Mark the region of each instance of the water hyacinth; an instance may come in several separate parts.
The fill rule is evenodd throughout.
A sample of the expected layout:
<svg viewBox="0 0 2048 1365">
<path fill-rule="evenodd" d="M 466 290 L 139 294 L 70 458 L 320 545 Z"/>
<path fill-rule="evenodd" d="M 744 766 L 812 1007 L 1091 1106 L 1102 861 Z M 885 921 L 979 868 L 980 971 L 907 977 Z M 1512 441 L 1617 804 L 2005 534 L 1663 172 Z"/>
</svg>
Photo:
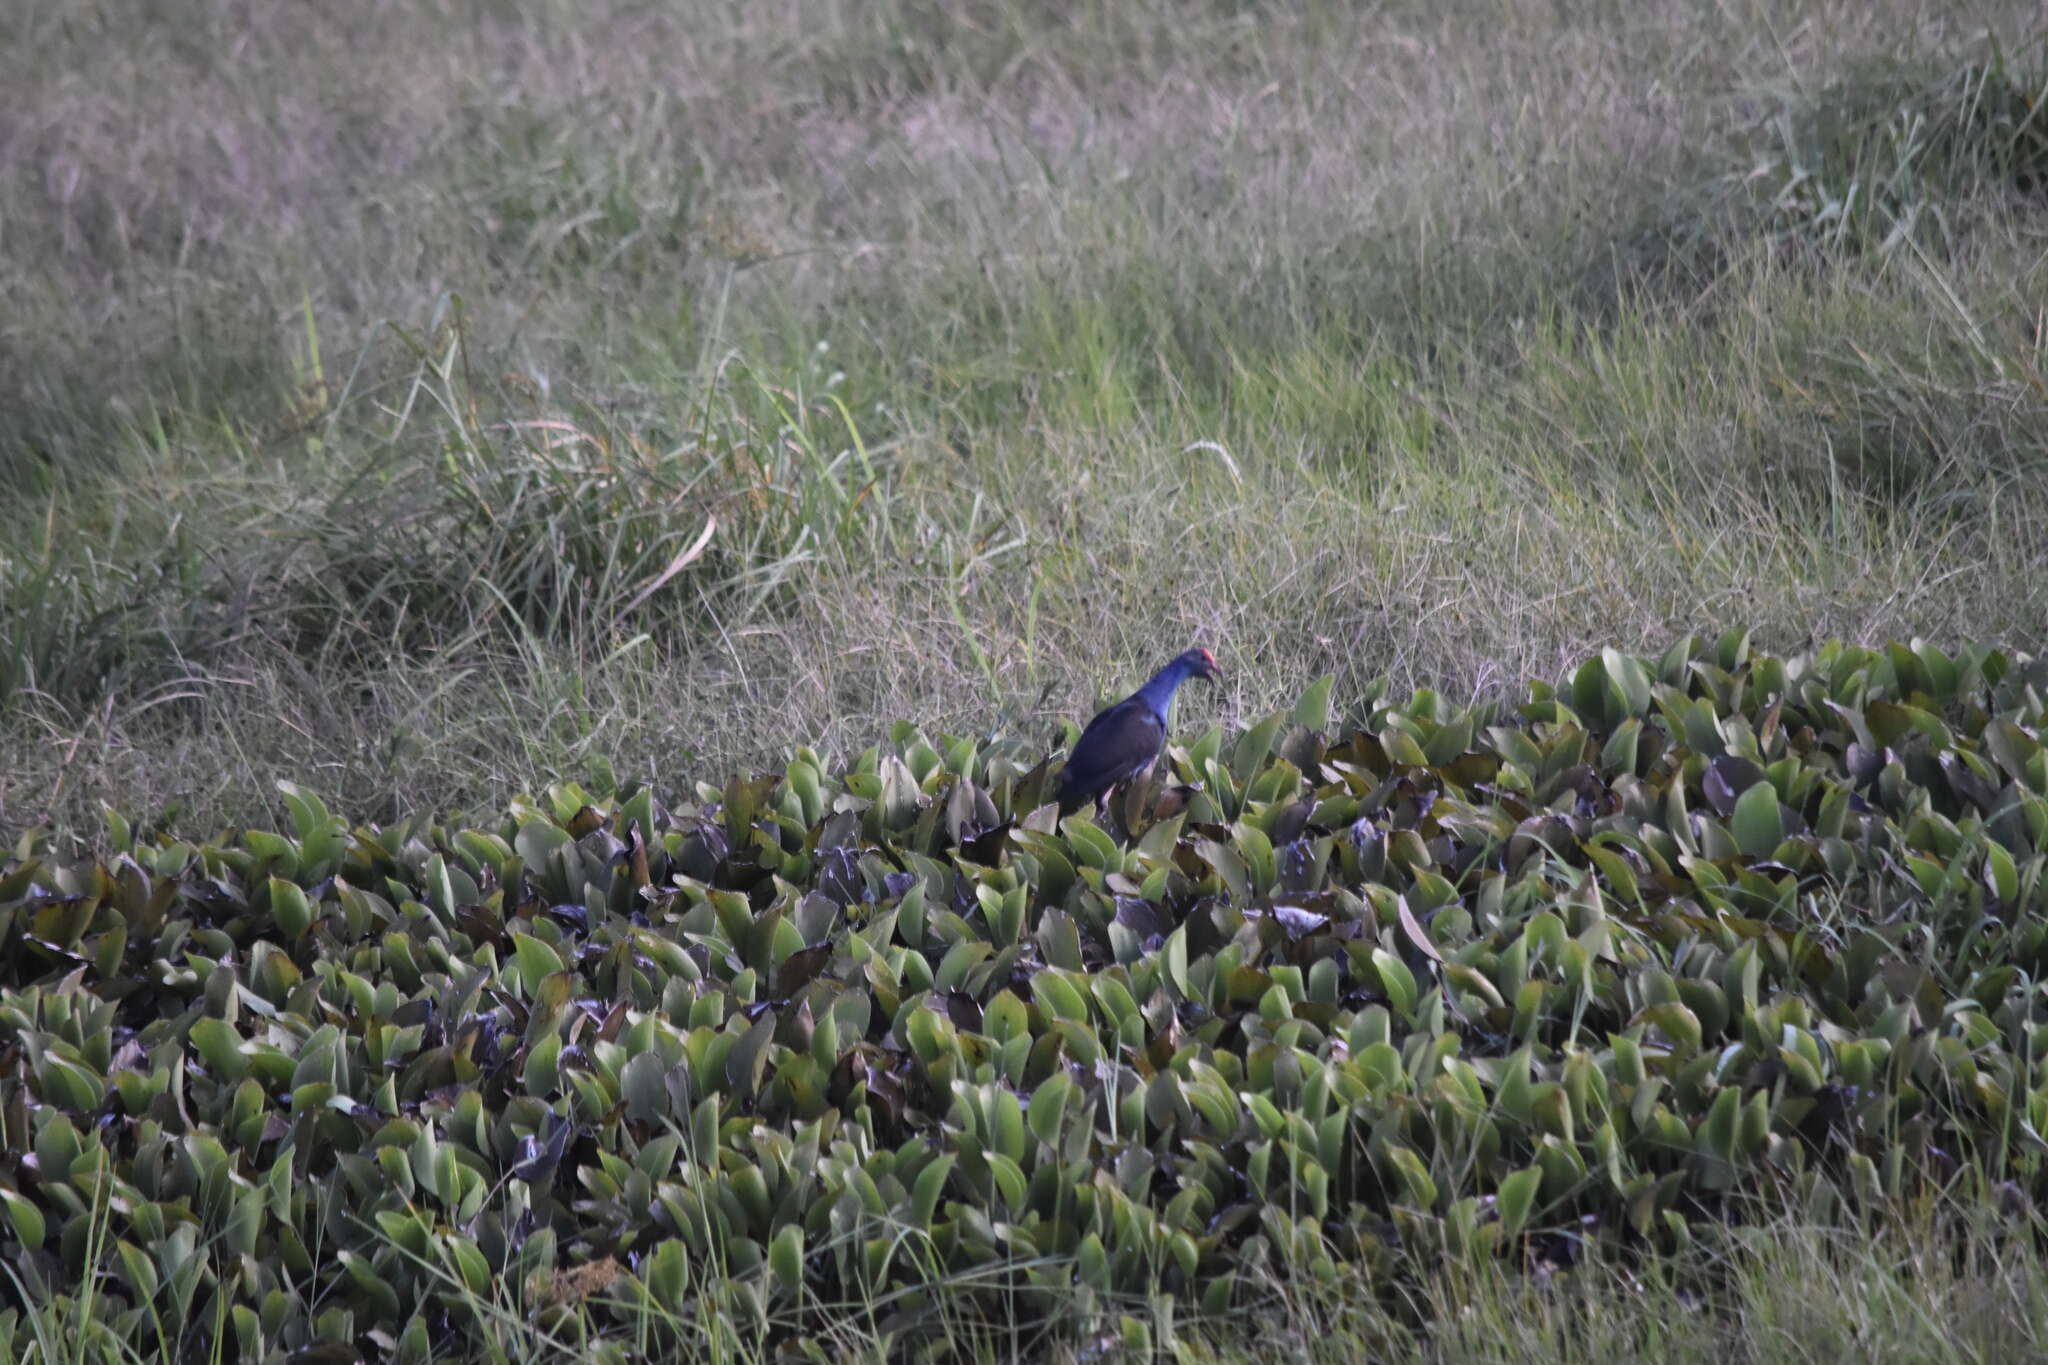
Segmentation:
<svg viewBox="0 0 2048 1365">
<path fill-rule="evenodd" d="M 1246 1302 L 1265 1271 L 1365 1263 L 1390 1284 L 1439 1258 L 1618 1256 L 1676 1245 L 1757 1194 L 1813 1211 L 1887 1207 L 1984 1152 L 1982 1178 L 2040 1197 L 2048 1092 L 2032 1062 L 2048 1039 L 2029 983 L 2047 962 L 2048 760 L 2041 746 L 2045 661 L 1988 648 L 1828 645 L 1794 660 L 1756 653 L 1740 632 L 1638 659 L 1609 649 L 1511 705 L 1365 695 L 1338 721 L 1326 679 L 1293 711 L 1176 743 L 1101 816 L 1061 815 L 1041 753 L 899 727 L 840 774 L 799 748 L 782 771 L 698 786 L 679 799 L 558 784 L 490 826 L 355 825 L 288 785 L 292 829 L 200 842 L 144 837 L 113 815 L 98 858 L 66 859 L 34 831 L 0 865 L 0 1247 L 30 1296 L 99 1295 L 101 1331 L 166 1352 L 283 1360 L 309 1350 L 423 1360 L 485 1339 L 491 1310 L 620 1342 L 686 1338 L 707 1315 L 748 1311 L 786 1336 L 847 1300 L 901 1303 L 892 1332 L 944 1334 L 923 1287 L 939 1276 L 1041 1311 L 1162 1291 L 1212 1313 Z"/>
</svg>

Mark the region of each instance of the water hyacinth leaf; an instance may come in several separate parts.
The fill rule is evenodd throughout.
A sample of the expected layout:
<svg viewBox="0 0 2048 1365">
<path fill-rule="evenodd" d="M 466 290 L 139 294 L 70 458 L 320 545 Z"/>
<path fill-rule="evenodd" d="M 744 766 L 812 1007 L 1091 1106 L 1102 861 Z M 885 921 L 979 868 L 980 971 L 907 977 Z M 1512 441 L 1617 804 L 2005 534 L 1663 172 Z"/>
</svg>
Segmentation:
<svg viewBox="0 0 2048 1365">
<path fill-rule="evenodd" d="M 668 1240 L 659 1244 L 648 1258 L 643 1273 L 646 1286 L 654 1302 L 670 1312 L 681 1313 L 687 1309 L 689 1276 L 687 1251 L 682 1241 Z"/>
<path fill-rule="evenodd" d="M 44 1102 L 75 1112 L 89 1113 L 98 1109 L 107 1097 L 107 1087 L 104 1080 L 87 1068 L 55 1054 L 45 1054 L 35 1071 Z"/>
<path fill-rule="evenodd" d="M 1261 897 L 1270 891 L 1277 877 L 1277 865 L 1272 844 L 1267 835 L 1255 826 L 1240 823 L 1233 826 L 1231 831 L 1233 844 L 1241 858 L 1241 865 L 1248 880 L 1248 892 L 1251 897 Z"/>
<path fill-rule="evenodd" d="M 1045 970 L 1032 980 L 1033 997 L 1057 1018 L 1085 1024 L 1089 1021 L 1090 1013 L 1087 998 L 1065 977 L 1055 972 Z"/>
<path fill-rule="evenodd" d="M 1735 802 L 1730 824 L 1738 846 L 1745 856 L 1755 859 L 1769 859 L 1784 839 L 1785 832 L 1777 793 L 1768 781 L 1758 781 L 1742 792 Z"/>
<path fill-rule="evenodd" d="M 1075 1084 L 1065 1072 L 1056 1072 L 1037 1088 L 1028 1104 L 1027 1125 L 1038 1140 L 1048 1146 L 1057 1147 L 1067 1108 L 1075 1094 Z"/>
<path fill-rule="evenodd" d="M 740 1097 L 748 1099 L 758 1093 L 772 1043 L 776 1024 L 776 1011 L 765 1008 L 752 1025 L 733 1045 L 726 1059 L 725 1078 L 729 1087 Z"/>
<path fill-rule="evenodd" d="M 1423 746 L 1424 757 L 1431 766 L 1441 768 L 1452 764 L 1469 749 L 1476 726 L 1474 716 L 1467 714 L 1448 721 L 1439 726 Z"/>
<path fill-rule="evenodd" d="M 1120 871 L 1123 865 L 1123 853 L 1112 838 L 1089 819 L 1076 815 L 1061 822 L 1061 829 L 1066 835 L 1077 865 L 1093 868 L 1104 873 Z"/>
<path fill-rule="evenodd" d="M 1381 947 L 1371 950 L 1371 961 L 1378 973 L 1381 988 L 1397 1014 L 1404 1019 L 1413 1019 L 1418 991 L 1413 975 L 1402 961 Z"/>
<path fill-rule="evenodd" d="M 116 1243 L 115 1249 L 122 1268 L 122 1276 L 134 1291 L 139 1300 L 146 1303 L 155 1298 L 159 1289 L 160 1281 L 155 1264 L 140 1248 L 124 1240 Z"/>
<path fill-rule="evenodd" d="M 1537 1194 L 1542 1184 L 1542 1170 L 1533 1166 L 1516 1171 L 1502 1179 L 1499 1189 L 1497 1206 L 1504 1235 L 1511 1238 L 1519 1236 L 1527 1227 Z"/>
<path fill-rule="evenodd" d="M 1606 678 L 1620 696 L 1624 716 L 1628 718 L 1641 717 L 1649 711 L 1652 700 L 1652 684 L 1647 672 L 1638 660 L 1610 648 L 1603 648 L 1600 655 Z"/>
<path fill-rule="evenodd" d="M 513 847 L 526 868 L 537 870 L 544 868 L 553 854 L 573 840 L 567 831 L 550 821 L 533 821 L 521 826 L 514 837 Z"/>
<path fill-rule="evenodd" d="M 520 1160 L 510 1169 L 514 1177 L 533 1186 L 545 1186 L 552 1182 L 575 1130 L 575 1122 L 565 1114 L 548 1113 L 544 1134 L 536 1134 L 522 1139 Z"/>
<path fill-rule="evenodd" d="M 314 910 L 305 893 L 296 883 L 273 876 L 268 882 L 271 911 L 288 942 L 295 941 L 306 933 L 314 920 Z"/>
<path fill-rule="evenodd" d="M 658 1123 L 668 1114 L 667 1068 L 659 1054 L 651 1051 L 641 1053 L 628 1060 L 620 1074 L 620 1090 L 628 1117 L 643 1123 Z"/>
<path fill-rule="evenodd" d="M 1735 1155 L 1737 1126 L 1741 1096 L 1739 1090 L 1729 1086 L 1718 1092 L 1700 1131 L 1701 1140 L 1708 1151 L 1724 1159 L 1730 1159 Z"/>
<path fill-rule="evenodd" d="M 951 1152 L 932 1159 L 919 1173 L 912 1193 L 911 1208 L 911 1227 L 928 1231 L 932 1226 L 938 1203 L 957 1158 Z"/>
<path fill-rule="evenodd" d="M 47 1226 L 42 1213 L 35 1203 L 16 1191 L 0 1188 L 0 1201 L 6 1204 L 10 1228 L 24 1247 L 41 1247 L 45 1241 Z"/>
<path fill-rule="evenodd" d="M 880 799 L 877 807 L 884 829 L 893 832 L 906 828 L 915 820 L 920 802 L 919 783 L 906 763 L 892 755 L 883 759 L 880 770 L 881 784 Z"/>
<path fill-rule="evenodd" d="M 1442 965 L 1445 960 L 1432 941 L 1421 923 L 1410 909 L 1406 896 L 1397 897 L 1397 916 L 1404 934 L 1412 945 L 1426 957 Z M 1412 980 L 1410 992 L 1412 996 Z"/>
<path fill-rule="evenodd" d="M 1636 774 L 1638 766 L 1638 754 L 1642 731 L 1642 722 L 1632 715 L 1616 727 L 1603 746 L 1600 757 L 1600 767 L 1603 773 L 1619 776 Z"/>
<path fill-rule="evenodd" d="M 902 897 L 897 910 L 897 931 L 906 945 L 915 950 L 923 950 L 927 935 L 927 921 L 924 883 L 920 881 L 912 885 Z"/>
<path fill-rule="evenodd" d="M 1190 989 L 1188 946 L 1185 926 L 1177 928 L 1167 936 L 1163 957 L 1165 975 L 1180 999 L 1185 1000 L 1190 999 Z"/>
<path fill-rule="evenodd" d="M 1391 1167 L 1408 1202 L 1417 1208 L 1430 1209 L 1436 1204 L 1438 1187 L 1420 1156 L 1409 1147 L 1396 1143 L 1388 1143 L 1380 1149 L 1381 1158 Z"/>
<path fill-rule="evenodd" d="M 789 1223 L 780 1228 L 771 1241 L 768 1256 L 768 1262 L 771 1274 L 784 1293 L 798 1293 L 803 1287 L 804 1232 L 801 1224 Z"/>
<path fill-rule="evenodd" d="M 1258 771 L 1272 752 L 1273 746 L 1288 718 L 1285 713 L 1276 713 L 1259 721 L 1243 733 L 1232 750 L 1229 772 L 1241 789 Z"/>
<path fill-rule="evenodd" d="M 528 1094 L 543 1098 L 553 1094 L 559 1086 L 559 1075 L 557 1064 L 561 1043 L 558 1035 L 551 1034 L 529 1049 L 522 1075 L 522 1082 Z"/>
<path fill-rule="evenodd" d="M 1645 1007 L 1630 1022 L 1631 1026 L 1646 1024 L 1654 1026 L 1668 1041 L 1677 1056 L 1686 1057 L 1698 1052 L 1702 1041 L 1702 1029 L 1697 1016 L 1683 1004 L 1666 1002 Z"/>
<path fill-rule="evenodd" d="M 1293 722 L 1312 732 L 1326 731 L 1329 727 L 1331 711 L 1330 705 L 1335 674 L 1324 674 L 1311 683 L 1304 691 L 1293 711 Z"/>
<path fill-rule="evenodd" d="M 564 970 L 564 963 L 554 949 L 536 937 L 515 931 L 511 937 L 522 981 L 528 994 L 537 993 L 546 978 Z"/>
<path fill-rule="evenodd" d="M 1984 880 L 1987 887 L 2000 902 L 2014 905 L 2019 900 L 2021 883 L 2018 868 L 2010 852 L 1996 842 L 1986 844 L 1985 853 Z"/>
<path fill-rule="evenodd" d="M 1251 883 L 1249 870 L 1243 858 L 1236 849 L 1212 840 L 1198 840 L 1195 845 L 1196 854 L 1213 869 L 1233 903 L 1245 906 L 1251 902 Z"/>
</svg>

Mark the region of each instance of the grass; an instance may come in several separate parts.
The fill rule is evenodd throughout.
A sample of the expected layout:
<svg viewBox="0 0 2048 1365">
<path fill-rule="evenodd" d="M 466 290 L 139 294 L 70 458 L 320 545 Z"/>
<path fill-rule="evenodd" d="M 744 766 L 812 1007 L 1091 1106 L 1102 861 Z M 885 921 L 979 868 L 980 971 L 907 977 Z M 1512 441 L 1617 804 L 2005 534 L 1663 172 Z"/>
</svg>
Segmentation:
<svg viewBox="0 0 2048 1365">
<path fill-rule="evenodd" d="M 1069 1364 L 1166 1358 L 1188 1365 L 1226 1365 L 1285 1357 L 1322 1362 L 1384 1359 L 1463 1365 L 1543 1359 L 1566 1365 L 1636 1359 L 1774 1365 L 1846 1358 L 1875 1361 L 1996 1361 L 2030 1358 L 2042 1352 L 2048 1278 L 2037 1218 L 1954 1201 L 1926 1204 L 1889 1223 L 1815 1222 L 1784 1211 L 1711 1236 L 1674 1255 L 1626 1264 L 1556 1264 L 1538 1257 L 1526 1271 L 1458 1262 L 1441 1267 L 1396 1304 L 1352 1270 L 1324 1283 L 1276 1269 L 1261 1306 L 1218 1322 L 1175 1300 L 1079 1302 L 1051 1325 L 985 1285 L 938 1279 L 922 1304 L 851 1302 L 830 1316 L 830 1332 L 794 1343 L 745 1280 L 724 1281 L 703 1268 L 697 1314 L 685 1325 L 642 1298 L 615 1271 L 565 1272 L 522 1295 L 501 1284 L 481 1296 L 463 1285 L 453 1266 L 438 1268 L 449 1298 L 490 1345 L 479 1358 L 510 1361 L 684 1359 L 740 1365 L 772 1359 L 991 1361 L 1036 1358 Z M 33 1314 L 24 1361 L 120 1362 L 159 1357 L 95 1321 L 96 1295 L 88 1284 L 78 1296 L 44 1300 Z M 640 1325 L 622 1335 L 612 1314 L 601 1329 L 588 1304 L 619 1295 L 641 1304 Z M 434 1359 L 426 1334 L 411 1329 L 391 1347 L 408 1359 Z M 198 1286 L 201 1257 L 180 1294 Z"/>
<path fill-rule="evenodd" d="M 2032 644 L 2044 619 L 2040 188 L 2042 55 L 2021 5 L 1957 14 L 1900 3 L 1438 15 L 1424 7 L 1041 4 L 711 7 L 685 21 L 624 6 L 343 6 L 257 19 L 193 0 L 150 24 L 45 8 L 4 20 L 16 109 L 0 148 L 4 534 L 0 693 L 8 752 L 0 831 L 178 804 L 202 825 L 267 817 L 272 778 L 293 775 L 359 805 L 490 806 L 541 774 L 607 760 L 668 782 L 770 760 L 797 739 L 846 753 L 891 718 L 1046 732 L 1197 637 L 1232 661 L 1225 717 L 1256 713 L 1322 670 L 1470 693 L 1554 669 L 1578 649 L 1742 621 L 1767 640 L 1973 632 Z"/>
<path fill-rule="evenodd" d="M 2042 1349 L 2041 1310 L 2048 1305 L 2048 1269 L 2035 1242 L 1995 1217 L 1964 1217 L 1953 1207 L 1911 1216 L 1917 1237 L 1895 1231 L 1868 1237 L 1853 1226 L 1815 1224 L 1784 1214 L 1669 1258 L 1630 1266 L 1539 1267 L 1532 1275 L 1474 1266 L 1447 1267 L 1395 1310 L 1369 1285 L 1345 1277 L 1319 1284 L 1276 1274 L 1264 1309 L 1227 1323 L 1204 1319 L 1190 1306 L 1169 1300 L 1079 1306 L 1077 1318 L 1045 1336 L 1042 1324 L 1018 1329 L 982 1317 L 948 1316 L 946 1301 L 966 1287 L 942 1287 L 935 1312 L 948 1319 L 943 1348 L 925 1357 L 874 1326 L 878 1317 L 850 1305 L 843 1332 L 813 1348 L 831 1359 L 1015 1359 L 1019 1350 L 1061 1362 L 1171 1358 L 1185 1365 L 1229 1365 L 1278 1357 L 1327 1362 L 1390 1359 L 1479 1365 L 1483 1362 L 1661 1360 L 1685 1362 L 1801 1362 L 1845 1358 L 1881 1361 L 2024 1359 Z M 743 1361 L 767 1357 L 767 1345 L 740 1332 L 697 1358 Z"/>
<path fill-rule="evenodd" d="M 810 743 L 844 756 L 902 716 L 938 729 L 1051 734 L 1194 638 L 1218 649 L 1230 683 L 1186 719 L 1255 717 L 1330 670 L 1342 696 L 1376 674 L 1458 695 L 1492 692 L 1602 643 L 1649 649 L 1682 630 L 1746 624 L 1779 649 L 1816 637 L 1995 637 L 2038 652 L 2048 608 L 2045 55 L 2031 4 L 1786 3 L 1512 6 L 1042 2 L 583 4 L 245 7 L 177 0 L 140 21 L 118 6 L 14 6 L 0 23 L 0 715 L 0 838 L 43 823 L 88 832 L 102 803 L 195 828 L 279 819 L 273 780 L 291 777 L 369 814 L 496 805 L 543 780 L 606 765 L 676 788 Z M 1726 1253 L 1734 1288 L 1705 1308 L 1671 1288 L 1590 1277 L 1445 1286 L 1426 1339 L 1342 1314 L 1342 1294 L 1290 1306 L 1301 1340 L 1341 1353 L 1399 1339 L 1446 1360 L 1617 1352 L 1794 1360 L 1898 1341 L 1904 1357 L 1994 1358 L 2034 1339 L 2039 1256 L 1964 1238 L 1961 1267 L 1935 1275 L 1920 1248 L 1794 1230 Z M 1235 1359 L 1227 1333 L 1189 1358 Z"/>
<path fill-rule="evenodd" d="M 1271 1358 L 1276 1346 L 1300 1358 L 1331 1361 L 1388 1358 L 1457 1362 L 1656 1360 L 1790 1362 L 1845 1357 L 1878 1360 L 1999 1360 L 2038 1352 L 2038 1313 L 2047 1283 L 2036 1251 L 1937 1217 L 1923 1242 L 1888 1235 L 1866 1240 L 1849 1228 L 1820 1226 L 1782 1215 L 1729 1235 L 1722 1244 L 1633 1268 L 1598 1267 L 1516 1274 L 1486 1269 L 1457 1269 L 1426 1285 L 1407 1320 L 1354 1306 L 1368 1297 L 1342 1284 L 1289 1296 L 1279 1317 L 1236 1329 L 1197 1328 L 1179 1354 L 1184 1361 L 1221 1362 Z"/>
</svg>

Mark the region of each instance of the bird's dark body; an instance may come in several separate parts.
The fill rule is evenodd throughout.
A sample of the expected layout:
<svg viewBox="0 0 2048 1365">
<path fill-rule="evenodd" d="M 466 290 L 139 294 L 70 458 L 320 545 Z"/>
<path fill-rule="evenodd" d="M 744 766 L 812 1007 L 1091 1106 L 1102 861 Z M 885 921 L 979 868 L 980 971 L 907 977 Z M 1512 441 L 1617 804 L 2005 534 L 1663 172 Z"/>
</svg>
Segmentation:
<svg viewBox="0 0 2048 1365">
<path fill-rule="evenodd" d="M 1063 806 L 1076 805 L 1145 770 L 1154 762 L 1164 743 L 1166 723 L 1134 696 L 1099 712 L 1079 737 L 1061 777 L 1060 799 Z"/>
<path fill-rule="evenodd" d="M 1204 649 L 1193 649 L 1176 658 L 1136 692 L 1098 713 L 1079 736 L 1062 772 L 1058 800 L 1063 809 L 1073 809 L 1084 802 L 1100 798 L 1117 784 L 1144 771 L 1154 762 L 1163 747 L 1167 730 L 1166 711 L 1178 686 L 1191 675 L 1213 680 L 1221 675 L 1213 655 Z"/>
</svg>

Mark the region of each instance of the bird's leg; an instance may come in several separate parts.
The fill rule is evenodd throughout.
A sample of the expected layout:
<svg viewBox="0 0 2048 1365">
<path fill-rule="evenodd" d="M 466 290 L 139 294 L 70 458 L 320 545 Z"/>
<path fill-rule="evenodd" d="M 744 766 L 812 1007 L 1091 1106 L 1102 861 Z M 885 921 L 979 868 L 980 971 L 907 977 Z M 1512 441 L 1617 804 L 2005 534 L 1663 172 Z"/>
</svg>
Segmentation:
<svg viewBox="0 0 2048 1365">
<path fill-rule="evenodd" d="M 1156 795 L 1156 780 L 1161 772 L 1156 758 L 1129 780 L 1121 807 L 1125 838 L 1132 841 L 1136 838 L 1139 826 L 1149 814 Z"/>
<path fill-rule="evenodd" d="M 1116 802 L 1111 798 L 1125 785 L 1120 782 L 1114 782 L 1096 793 L 1096 828 L 1112 839 L 1118 838 L 1118 831 L 1110 819 L 1116 812 Z"/>
</svg>

